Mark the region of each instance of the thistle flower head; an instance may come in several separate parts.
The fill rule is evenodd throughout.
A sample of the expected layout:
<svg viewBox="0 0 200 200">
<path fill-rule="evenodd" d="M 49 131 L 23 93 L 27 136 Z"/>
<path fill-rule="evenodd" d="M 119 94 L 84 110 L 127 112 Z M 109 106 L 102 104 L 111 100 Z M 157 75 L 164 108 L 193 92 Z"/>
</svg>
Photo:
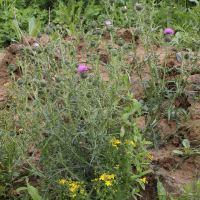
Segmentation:
<svg viewBox="0 0 200 200">
<path fill-rule="evenodd" d="M 174 35 L 174 33 L 173 29 L 169 28 L 166 28 L 164 32 L 164 34 L 169 34 Z"/>
<path fill-rule="evenodd" d="M 33 46 L 39 46 L 39 45 L 36 41 L 34 44 L 33 42 Z"/>
<path fill-rule="evenodd" d="M 82 72 L 87 71 L 87 66 L 83 64 L 81 64 L 80 66 L 79 64 L 78 71 L 80 73 L 84 73 Z"/>
<path fill-rule="evenodd" d="M 111 21 L 106 21 L 105 24 L 107 25 L 111 25 Z"/>
<path fill-rule="evenodd" d="M 61 54 L 61 51 L 59 50 L 56 51 L 60 54 Z"/>
</svg>

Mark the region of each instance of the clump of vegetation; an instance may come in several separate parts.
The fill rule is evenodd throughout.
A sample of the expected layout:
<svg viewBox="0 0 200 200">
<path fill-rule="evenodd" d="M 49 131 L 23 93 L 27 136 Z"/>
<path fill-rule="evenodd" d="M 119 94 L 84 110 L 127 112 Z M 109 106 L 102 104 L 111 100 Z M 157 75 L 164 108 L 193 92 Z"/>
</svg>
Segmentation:
<svg viewBox="0 0 200 200">
<path fill-rule="evenodd" d="M 127 199 L 140 197 L 140 190 L 145 188 L 148 183 L 146 176 L 152 171 L 156 173 L 156 169 L 151 167 L 151 162 L 153 158 L 149 153 L 149 149 L 155 148 L 159 152 L 159 145 L 166 143 L 167 138 L 174 134 L 189 118 L 195 105 L 200 99 L 198 95 L 191 97 L 193 102 L 192 108 L 188 111 L 183 107 L 174 105 L 176 100 L 187 95 L 186 85 L 190 75 L 199 70 L 197 66 L 199 49 L 198 45 L 197 28 L 190 30 L 196 38 L 192 38 L 188 32 L 184 32 L 177 23 L 183 20 L 178 17 L 177 21 L 173 20 L 178 16 L 184 16 L 184 9 L 181 4 L 174 5 L 172 10 L 167 1 L 138 3 L 134 1 L 122 2 L 112 0 L 97 4 L 94 0 L 90 3 L 72 1 L 66 4 L 61 1 L 51 5 L 51 14 L 46 12 L 42 15 L 39 7 L 45 5 L 36 1 L 22 11 L 27 11 L 35 6 L 34 13 L 37 17 L 33 17 L 30 10 L 29 31 L 29 35 L 37 36 L 37 41 L 31 46 L 22 45 L 18 47 L 19 52 L 17 65 L 9 65 L 8 69 L 13 80 L 11 84 L 5 84 L 12 99 L 8 99 L 7 106 L 3 111 L 0 130 L 2 140 L 0 153 L 0 196 L 16 199 L 16 193 L 26 189 L 29 193 L 18 198 L 47 199 Z M 161 136 L 163 132 L 158 125 L 163 118 L 177 123 L 177 128 L 169 135 Z M 138 84 L 142 85 L 143 98 L 136 99 L 133 86 L 133 76 L 138 77 Z M 40 195 L 37 189 L 30 185 L 29 180 L 32 176 L 42 180 Z M 167 199 L 167 194 L 162 184 L 158 179 L 157 189 L 159 199 Z M 197 195 L 192 191 L 192 184 L 185 189 L 181 188 L 184 193 L 182 199 Z M 163 63 L 161 63 L 155 49 L 155 45 L 162 48 L 165 54 Z M 176 149 L 174 153 L 188 155 L 199 152 L 187 146 L 185 153 Z M 168 60 L 175 54 L 180 65 L 169 67 Z M 20 187 L 14 190 L 13 185 L 25 180 L 27 187 Z M 144 55 L 138 58 L 138 43 L 143 47 Z M 164 20 L 158 17 L 170 9 L 170 15 Z M 191 7 L 188 11 L 198 13 L 199 6 L 197 1 L 195 7 Z M 195 17 L 188 14 L 185 20 L 196 20 L 196 28 L 199 23 Z M 126 34 L 119 34 L 118 29 L 126 28 Z M 138 123 L 143 116 L 144 122 L 143 127 L 139 127 Z M 169 79 L 169 74 L 176 72 L 177 77 Z M 20 79 L 16 80 L 15 73 L 17 69 L 20 74 Z M 15 26 L 16 32 L 21 39 L 19 28 Z M 6 7 L 10 9 L 11 4 L 1 4 Z M 44 45 L 43 36 L 47 39 L 48 43 Z M 199 190 L 199 179 L 196 185 L 196 191 Z M 22 24 L 18 10 L 17 19 Z M 175 46 L 175 53 L 171 51 L 171 46 Z M 30 148 L 35 149 L 28 155 Z M 195 49 L 196 55 L 190 52 Z M 49 16 L 52 22 L 48 23 Z M 192 26 L 190 22 L 188 31 Z M 189 52 L 183 53 L 183 49 Z M 13 4 L 12 8 L 18 6 Z M 7 42 L 8 38 L 2 42 Z"/>
</svg>

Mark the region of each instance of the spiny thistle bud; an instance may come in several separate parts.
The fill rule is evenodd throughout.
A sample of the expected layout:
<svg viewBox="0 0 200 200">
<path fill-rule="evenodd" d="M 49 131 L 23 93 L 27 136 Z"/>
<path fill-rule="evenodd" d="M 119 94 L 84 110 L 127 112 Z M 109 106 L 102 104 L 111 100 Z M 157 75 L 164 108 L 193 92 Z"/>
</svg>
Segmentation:
<svg viewBox="0 0 200 200">
<path fill-rule="evenodd" d="M 88 75 L 87 71 L 85 71 L 80 74 L 80 75 L 82 79 L 86 79 L 88 76 Z"/>
<path fill-rule="evenodd" d="M 68 64 L 69 66 L 70 62 L 69 60 L 65 60 L 64 62 L 67 66 Z"/>
<path fill-rule="evenodd" d="M 93 47 L 97 44 L 96 43 L 93 39 L 90 43 L 90 46 Z"/>
<path fill-rule="evenodd" d="M 114 30 L 114 26 L 110 25 L 107 25 L 106 29 L 108 32 L 112 32 Z"/>
<path fill-rule="evenodd" d="M 143 6 L 141 5 L 136 5 L 136 9 L 137 11 L 141 11 L 143 8 Z"/>
<path fill-rule="evenodd" d="M 92 96 L 92 95 L 89 91 L 86 95 L 87 98 L 91 98 Z"/>
<path fill-rule="evenodd" d="M 43 79 L 40 83 L 40 85 L 42 88 L 46 87 L 47 84 Z"/>
<path fill-rule="evenodd" d="M 38 32 L 36 36 L 38 38 L 40 38 L 44 35 L 40 32 Z"/>
<path fill-rule="evenodd" d="M 102 34 L 102 30 L 99 28 L 97 28 L 95 32 L 97 36 L 98 35 L 101 35 Z"/>
<path fill-rule="evenodd" d="M 8 69 L 12 72 L 16 70 L 14 69 L 16 69 L 14 65 L 9 65 Z"/>
<path fill-rule="evenodd" d="M 54 32 L 52 28 L 46 28 L 44 32 L 46 33 L 44 34 L 50 35 L 54 33 L 52 32 Z"/>
<path fill-rule="evenodd" d="M 96 21 L 95 23 L 94 21 L 90 23 L 90 27 L 94 29 L 95 27 L 96 29 Z"/>
<path fill-rule="evenodd" d="M 121 10 L 122 13 L 126 13 L 127 11 L 127 7 L 125 5 Z"/>
<path fill-rule="evenodd" d="M 115 3 L 115 0 L 110 0 L 109 2 L 112 4 L 113 3 Z"/>
<path fill-rule="evenodd" d="M 38 79 L 34 78 L 33 80 L 33 84 L 37 84 L 39 82 Z"/>
<path fill-rule="evenodd" d="M 90 81 L 88 82 L 93 82 L 93 78 L 90 76 L 88 80 Z"/>
<path fill-rule="evenodd" d="M 110 44 L 108 44 L 107 47 L 109 50 L 113 49 L 113 46 Z"/>
<path fill-rule="evenodd" d="M 76 38 L 74 37 L 72 37 L 72 42 L 76 43 L 74 42 L 76 42 Z"/>
<path fill-rule="evenodd" d="M 51 28 L 54 28 L 55 26 L 55 24 L 51 22 L 48 26 Z"/>
<path fill-rule="evenodd" d="M 131 43 L 128 44 L 128 49 L 132 49 L 133 48 L 133 44 Z"/>
<path fill-rule="evenodd" d="M 187 52 L 184 56 L 184 57 L 186 60 L 190 58 L 189 52 L 188 54 Z"/>
<path fill-rule="evenodd" d="M 42 53 L 42 49 L 41 48 L 37 48 L 36 51 L 38 54 Z"/>
<path fill-rule="evenodd" d="M 78 31 L 81 27 L 81 25 L 80 24 L 76 24 L 75 26 L 77 30 L 78 28 Z"/>
<path fill-rule="evenodd" d="M 59 91 L 61 95 L 64 94 L 64 90 L 61 90 Z"/>
<path fill-rule="evenodd" d="M 121 45 L 122 47 L 125 43 L 124 39 L 120 38 L 117 40 L 117 45 L 121 47 Z"/>
<path fill-rule="evenodd" d="M 30 112 L 32 110 L 28 107 L 27 107 L 24 109 L 28 112 Z"/>
<path fill-rule="evenodd" d="M 58 24 L 57 24 L 55 28 L 55 29 L 59 31 L 62 30 L 62 26 Z"/>
<path fill-rule="evenodd" d="M 167 42 L 171 42 L 172 39 L 170 34 L 166 34 L 164 37 L 164 41 Z"/>
<path fill-rule="evenodd" d="M 16 108 L 17 107 L 17 103 L 15 101 L 12 105 L 13 108 Z"/>
<path fill-rule="evenodd" d="M 113 56 L 117 56 L 118 55 L 118 51 L 117 50 L 113 50 Z"/>
<path fill-rule="evenodd" d="M 18 78 L 17 83 L 19 86 L 23 84 L 25 82 L 21 79 L 19 79 Z"/>
<path fill-rule="evenodd" d="M 60 83 L 62 80 L 63 79 L 59 76 L 55 76 L 55 79 L 56 83 Z"/>
<path fill-rule="evenodd" d="M 75 63 L 74 65 L 77 69 L 79 67 L 79 63 Z"/>
<path fill-rule="evenodd" d="M 147 5 L 145 9 L 148 11 L 150 10 L 150 7 L 148 6 Z"/>
<path fill-rule="evenodd" d="M 89 52 L 87 52 L 86 56 L 89 57 L 91 56 L 91 53 Z"/>
<path fill-rule="evenodd" d="M 79 17 L 82 21 L 84 19 L 84 15 L 80 15 Z"/>
<path fill-rule="evenodd" d="M 22 45 L 21 44 L 18 48 L 19 51 L 23 51 L 24 50 L 24 46 Z"/>
</svg>

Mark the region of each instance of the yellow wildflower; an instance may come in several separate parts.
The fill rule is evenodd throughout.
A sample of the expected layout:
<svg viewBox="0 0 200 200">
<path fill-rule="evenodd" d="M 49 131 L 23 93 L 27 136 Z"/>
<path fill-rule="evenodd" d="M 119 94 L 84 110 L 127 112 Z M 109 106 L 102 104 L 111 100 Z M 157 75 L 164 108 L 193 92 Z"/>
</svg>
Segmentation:
<svg viewBox="0 0 200 200">
<path fill-rule="evenodd" d="M 111 186 L 112 185 L 111 181 L 105 181 L 105 185 L 107 186 Z"/>
<path fill-rule="evenodd" d="M 70 196 L 70 197 L 74 198 L 76 195 L 77 194 L 74 194 Z"/>
<path fill-rule="evenodd" d="M 112 175 L 108 175 L 108 179 L 114 179 L 115 177 L 115 175 L 113 173 Z"/>
<path fill-rule="evenodd" d="M 115 168 L 117 171 L 119 169 L 119 165 L 115 165 L 117 166 L 113 168 Z"/>
<path fill-rule="evenodd" d="M 131 143 L 135 148 L 136 144 L 132 141 L 130 141 L 130 145 Z"/>
<path fill-rule="evenodd" d="M 11 83 L 5 83 L 4 86 L 6 87 Z"/>
<path fill-rule="evenodd" d="M 108 175 L 104 174 L 100 176 L 99 180 L 105 180 L 103 181 L 107 180 L 107 176 Z"/>
<path fill-rule="evenodd" d="M 67 181 L 63 179 L 58 182 L 61 184 L 63 184 L 67 182 Z"/>
<path fill-rule="evenodd" d="M 84 194 L 84 189 L 81 189 L 80 192 L 82 194 Z"/>
<path fill-rule="evenodd" d="M 141 181 L 147 184 L 149 182 L 146 181 L 146 177 L 142 178 L 144 179 L 140 179 Z"/>
<path fill-rule="evenodd" d="M 175 6 L 174 9 L 176 8 Z"/>
<path fill-rule="evenodd" d="M 149 154 L 147 156 L 151 161 L 153 158 L 153 156 Z"/>
<path fill-rule="evenodd" d="M 117 145 L 121 143 L 121 141 L 120 141 L 114 137 L 113 137 L 109 143 L 113 144 L 111 145 L 114 146 L 118 149 Z"/>
</svg>

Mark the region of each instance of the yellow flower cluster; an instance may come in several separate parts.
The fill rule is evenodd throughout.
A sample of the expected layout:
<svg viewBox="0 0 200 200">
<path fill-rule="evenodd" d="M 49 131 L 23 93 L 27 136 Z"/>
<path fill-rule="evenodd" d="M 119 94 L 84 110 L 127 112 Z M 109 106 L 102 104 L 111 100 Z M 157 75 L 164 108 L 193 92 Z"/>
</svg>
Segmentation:
<svg viewBox="0 0 200 200">
<path fill-rule="evenodd" d="M 69 197 L 73 197 L 72 198 L 76 197 L 76 194 L 73 193 L 76 192 L 79 188 L 80 189 L 80 193 L 84 195 L 88 195 L 87 194 L 85 191 L 85 187 L 87 186 L 82 184 L 85 182 L 72 181 L 70 178 L 68 181 L 64 179 L 62 179 L 58 182 L 61 184 L 67 184 L 69 187 L 69 189 L 73 194 Z"/>
<path fill-rule="evenodd" d="M 121 141 L 120 141 L 114 137 L 110 140 L 109 144 L 110 142 L 112 145 L 113 146 L 114 146 L 118 149 L 117 145 L 121 143 Z"/>
<path fill-rule="evenodd" d="M 114 183 L 116 183 L 116 180 L 114 180 L 116 175 L 112 174 L 110 175 L 105 173 L 101 175 L 100 178 L 96 178 L 93 180 L 91 181 L 95 182 L 102 181 L 100 180 L 104 181 L 106 186 L 110 186 Z"/>
<path fill-rule="evenodd" d="M 128 144 L 132 144 L 135 148 L 136 145 L 133 141 L 127 140 L 126 141 L 125 139 L 124 144 L 130 143 Z"/>
</svg>

